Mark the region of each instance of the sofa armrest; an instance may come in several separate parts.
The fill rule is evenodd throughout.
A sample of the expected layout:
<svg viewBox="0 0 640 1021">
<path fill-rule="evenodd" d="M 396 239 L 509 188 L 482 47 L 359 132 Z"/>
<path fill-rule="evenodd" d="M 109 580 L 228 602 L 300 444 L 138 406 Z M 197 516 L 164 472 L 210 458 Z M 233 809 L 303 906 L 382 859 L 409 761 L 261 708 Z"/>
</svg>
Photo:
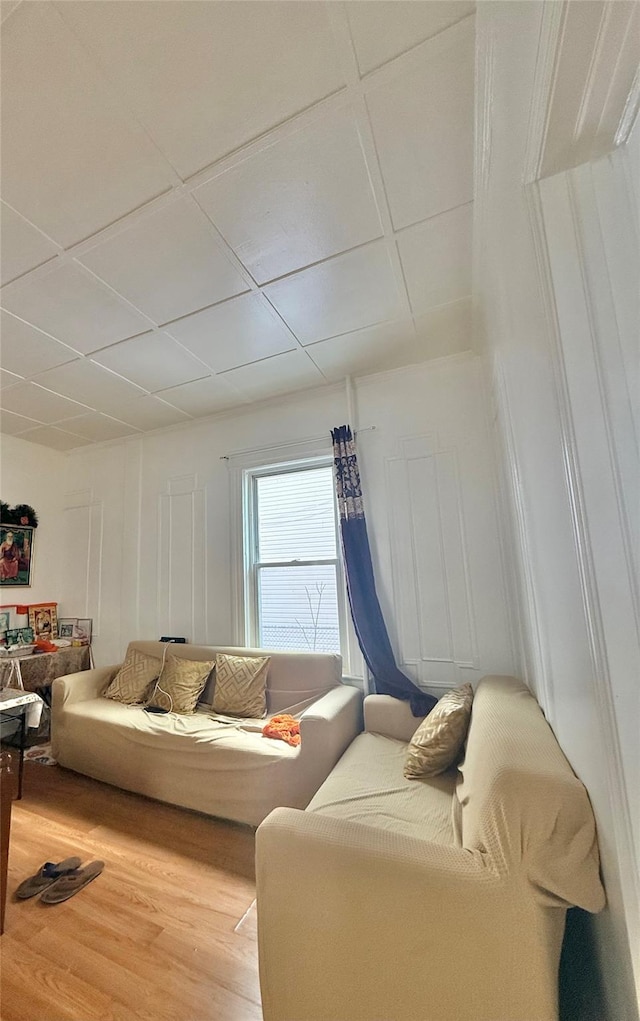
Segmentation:
<svg viewBox="0 0 640 1021">
<path fill-rule="evenodd" d="M 533 980 L 522 974 L 529 950 L 537 959 L 530 932 L 540 933 L 540 924 L 514 881 L 493 869 L 480 851 L 444 845 L 318 813 L 278 808 L 259 826 L 256 836 L 256 864 L 260 974 L 264 1021 L 358 1021 L 441 1021 L 454 1018 L 458 1021 L 549 1021 L 556 1016 L 553 1002 L 540 1005 L 547 993 L 532 992 L 532 983 L 541 976 L 532 965 Z M 550 979 L 551 1001 L 556 984 L 555 972 Z M 503 1012 L 503 997 L 511 1007 Z"/>
<path fill-rule="evenodd" d="M 120 668 L 120 665 L 112 665 L 66 675 L 55 679 L 52 684 L 52 706 L 53 714 L 64 706 L 96 698 L 101 694 Z"/>
<path fill-rule="evenodd" d="M 329 763 L 324 773 L 323 779 L 333 767 L 348 746 L 362 729 L 362 693 L 357 689 L 347 685 L 341 685 L 332 689 L 306 709 L 300 716 L 301 757 Z"/>
<path fill-rule="evenodd" d="M 403 741 L 409 742 L 424 717 L 415 717 L 412 712 L 408 701 L 404 701 L 388 695 L 368 695 L 364 701 L 364 725 L 367 732 L 377 733 Z"/>
</svg>

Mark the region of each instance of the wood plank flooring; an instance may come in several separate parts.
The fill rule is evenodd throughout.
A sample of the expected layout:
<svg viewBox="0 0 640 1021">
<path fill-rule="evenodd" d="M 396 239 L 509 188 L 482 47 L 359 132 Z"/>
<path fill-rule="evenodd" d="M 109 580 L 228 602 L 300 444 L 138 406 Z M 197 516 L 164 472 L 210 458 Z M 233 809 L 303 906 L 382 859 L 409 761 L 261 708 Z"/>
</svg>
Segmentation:
<svg viewBox="0 0 640 1021">
<path fill-rule="evenodd" d="M 13 804 L 5 933 L 1 938 L 0 1016 L 3 1021 L 245 1021 L 261 1021 L 255 920 L 254 835 L 251 829 L 204 817 L 118 790 L 55 767 L 25 763 L 24 799 Z M 13 892 L 20 881 L 37 870 L 45 860 L 58 861 L 76 853 L 84 862 L 100 858 L 107 863 L 102 875 L 70 900 L 57 906 L 45 906 L 36 898 L 22 902 L 13 901 Z"/>
</svg>

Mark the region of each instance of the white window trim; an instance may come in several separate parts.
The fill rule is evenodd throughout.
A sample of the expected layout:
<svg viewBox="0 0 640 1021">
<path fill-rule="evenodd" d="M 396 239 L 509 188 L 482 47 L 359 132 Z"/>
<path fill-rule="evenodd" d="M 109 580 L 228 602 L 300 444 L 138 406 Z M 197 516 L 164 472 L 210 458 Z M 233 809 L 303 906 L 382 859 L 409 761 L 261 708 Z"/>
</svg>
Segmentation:
<svg viewBox="0 0 640 1021">
<path fill-rule="evenodd" d="M 234 640 L 238 646 L 246 646 L 253 631 L 247 628 L 247 607 L 252 597 L 248 583 L 245 552 L 251 539 L 251 523 L 246 512 L 246 488 L 255 474 L 277 473 L 286 470 L 289 465 L 312 467 L 333 462 L 333 451 L 326 438 L 322 437 L 257 450 L 245 451 L 228 457 L 230 477 L 231 550 L 232 568 L 232 617 Z M 343 673 L 359 677 L 363 675 L 364 663 L 358 646 L 349 611 L 339 533 L 339 519 L 335 518 L 338 540 L 338 596 L 341 630 Z"/>
</svg>

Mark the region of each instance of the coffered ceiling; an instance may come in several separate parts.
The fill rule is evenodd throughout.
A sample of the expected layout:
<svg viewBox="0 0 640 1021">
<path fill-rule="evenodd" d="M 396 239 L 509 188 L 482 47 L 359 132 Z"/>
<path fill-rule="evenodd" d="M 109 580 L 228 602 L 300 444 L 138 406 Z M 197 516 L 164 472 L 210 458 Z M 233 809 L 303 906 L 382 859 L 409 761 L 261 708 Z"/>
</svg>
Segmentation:
<svg viewBox="0 0 640 1021">
<path fill-rule="evenodd" d="M 285 393 L 463 350 L 469 346 L 470 326 L 474 52 L 474 5 L 463 1 L 217 2 L 110 0 L 2 0 L 1 431 L 63 450 L 175 424 Z"/>
</svg>

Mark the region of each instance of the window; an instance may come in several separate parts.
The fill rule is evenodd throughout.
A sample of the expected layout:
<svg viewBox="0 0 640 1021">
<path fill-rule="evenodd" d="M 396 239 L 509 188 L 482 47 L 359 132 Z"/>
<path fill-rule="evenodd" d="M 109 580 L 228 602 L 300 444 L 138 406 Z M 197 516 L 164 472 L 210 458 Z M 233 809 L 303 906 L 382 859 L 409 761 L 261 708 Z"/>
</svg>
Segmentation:
<svg viewBox="0 0 640 1021">
<path fill-rule="evenodd" d="M 332 462 L 325 458 L 321 460 L 247 471 L 245 475 L 245 510 L 246 634 L 250 643 L 261 647 L 294 650 L 343 653 L 345 643 L 345 592 L 338 546 L 337 521 Z"/>
</svg>

